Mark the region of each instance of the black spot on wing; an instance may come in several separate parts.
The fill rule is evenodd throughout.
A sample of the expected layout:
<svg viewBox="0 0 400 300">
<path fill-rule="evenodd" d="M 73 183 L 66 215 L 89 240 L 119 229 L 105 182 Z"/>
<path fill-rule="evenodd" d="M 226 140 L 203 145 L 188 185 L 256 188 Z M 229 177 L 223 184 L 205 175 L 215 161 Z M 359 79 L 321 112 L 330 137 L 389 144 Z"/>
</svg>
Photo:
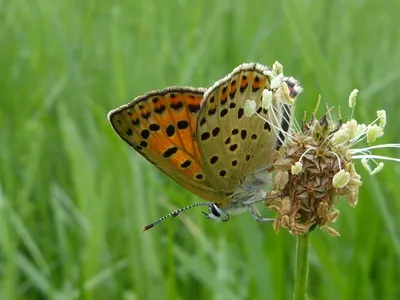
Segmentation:
<svg viewBox="0 0 400 300">
<path fill-rule="evenodd" d="M 126 133 L 128 136 L 132 136 L 133 132 L 133 131 L 130 127 L 126 132 Z"/>
<path fill-rule="evenodd" d="M 162 155 L 164 158 L 168 158 L 175 154 L 178 150 L 178 148 L 174 146 L 171 147 L 165 151 L 164 151 Z"/>
<path fill-rule="evenodd" d="M 179 101 L 180 102 L 172 103 L 171 102 L 170 107 L 174 110 L 178 111 L 179 110 L 183 107 L 183 102 Z M 171 96 L 172 98 L 172 93 Z"/>
<path fill-rule="evenodd" d="M 213 156 L 212 158 L 211 156 L 210 162 L 211 164 L 215 164 L 218 160 L 218 156 Z"/>
<path fill-rule="evenodd" d="M 238 119 L 241 119 L 243 117 L 244 113 L 244 109 L 242 107 L 238 109 Z"/>
<path fill-rule="evenodd" d="M 219 134 L 220 130 L 220 129 L 221 128 L 217 127 L 213 129 L 212 132 L 213 137 L 215 137 Z"/>
<path fill-rule="evenodd" d="M 209 132 L 206 132 L 202 133 L 200 137 L 202 141 L 204 141 L 210 138 L 210 133 Z"/>
<path fill-rule="evenodd" d="M 189 160 L 187 160 L 180 165 L 182 169 L 183 168 L 187 168 L 191 165 L 191 161 Z"/>
<path fill-rule="evenodd" d="M 220 117 L 224 117 L 228 112 L 228 109 L 224 108 L 225 109 L 222 109 L 220 113 Z"/>
<path fill-rule="evenodd" d="M 211 115 L 210 116 L 215 114 L 216 112 L 216 108 L 212 109 L 209 109 L 207 113 L 209 114 L 207 115 Z"/>
<path fill-rule="evenodd" d="M 199 173 L 200 174 L 196 174 L 195 178 L 199 180 L 202 180 L 204 177 L 204 175 Z"/>
<path fill-rule="evenodd" d="M 154 109 L 154 111 L 155 113 L 160 115 L 163 114 L 166 109 L 165 105 L 160 105 L 160 106 Z"/>
<path fill-rule="evenodd" d="M 189 124 L 186 120 L 181 120 L 177 122 L 177 125 L 178 129 L 182 129 L 180 130 L 188 128 Z"/>
<path fill-rule="evenodd" d="M 232 144 L 229 148 L 229 150 L 233 152 L 234 151 L 238 148 L 238 145 L 236 144 Z"/>
<path fill-rule="evenodd" d="M 143 113 L 142 112 L 141 117 L 145 119 L 149 119 L 151 115 L 151 113 L 149 112 L 145 112 L 147 113 Z"/>
<path fill-rule="evenodd" d="M 200 105 L 189 104 L 188 107 L 188 108 L 191 113 L 195 113 L 200 109 Z"/>
<path fill-rule="evenodd" d="M 175 133 L 175 129 L 174 125 L 168 125 L 166 129 L 166 133 L 168 137 L 172 137 Z"/>
<path fill-rule="evenodd" d="M 145 139 L 147 139 L 150 135 L 150 131 L 146 129 L 145 129 L 141 131 L 141 136 Z"/>
<path fill-rule="evenodd" d="M 245 130 L 241 130 L 241 138 L 244 140 L 247 136 L 247 131 Z"/>
<path fill-rule="evenodd" d="M 149 129 L 152 131 L 158 131 L 160 128 L 161 127 L 157 124 L 154 123 L 149 125 Z"/>
</svg>

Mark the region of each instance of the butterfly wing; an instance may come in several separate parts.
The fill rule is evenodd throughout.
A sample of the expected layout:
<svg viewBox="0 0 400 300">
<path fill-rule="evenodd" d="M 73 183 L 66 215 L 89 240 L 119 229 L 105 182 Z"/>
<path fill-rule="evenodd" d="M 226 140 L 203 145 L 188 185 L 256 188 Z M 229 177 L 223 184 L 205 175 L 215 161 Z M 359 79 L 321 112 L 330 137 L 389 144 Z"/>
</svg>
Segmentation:
<svg viewBox="0 0 400 300">
<path fill-rule="evenodd" d="M 251 63 L 241 65 L 224 78 L 214 84 L 211 88 L 207 90 L 202 101 L 197 124 L 197 140 L 203 161 L 203 168 L 207 176 L 213 175 L 211 182 L 214 188 L 224 194 L 231 194 L 247 176 L 264 167 L 268 166 L 271 162 L 273 150 L 276 146 L 279 133 L 267 122 L 256 116 L 249 118 L 244 115 L 244 107 L 246 99 L 255 100 L 258 108 L 257 112 L 268 121 L 278 127 L 282 120 L 282 104 L 275 101 L 273 104 L 275 113 L 260 108 L 263 89 L 270 89 L 270 79 L 267 75 L 268 68 L 259 64 Z"/>
<path fill-rule="evenodd" d="M 211 201 L 217 201 L 221 195 L 215 191 L 210 184 L 208 179 L 202 169 L 202 162 L 197 142 L 194 138 L 197 120 L 196 114 L 199 110 L 205 89 L 196 89 L 188 87 L 173 87 L 160 91 L 153 91 L 143 96 L 137 97 L 131 102 L 112 111 L 108 115 L 111 125 L 121 138 L 148 160 L 175 181 L 198 196 Z"/>
</svg>

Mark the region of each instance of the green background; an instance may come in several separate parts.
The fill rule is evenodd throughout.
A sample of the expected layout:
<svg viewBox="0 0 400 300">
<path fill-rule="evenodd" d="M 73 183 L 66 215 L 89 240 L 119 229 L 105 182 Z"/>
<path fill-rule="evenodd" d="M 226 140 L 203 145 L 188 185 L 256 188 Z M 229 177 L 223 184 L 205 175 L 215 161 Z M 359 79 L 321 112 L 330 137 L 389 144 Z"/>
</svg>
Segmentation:
<svg viewBox="0 0 400 300">
<path fill-rule="evenodd" d="M 324 104 L 341 105 L 344 119 L 351 115 L 347 105 L 348 95 L 354 87 L 360 90 L 355 116 L 361 122 L 368 123 L 376 118 L 376 109 L 386 109 L 389 122 L 381 143 L 400 142 L 400 30 L 398 24 L 400 3 L 393 1 L 313 1 L 309 0 L 257 1 L 122 0 L 116 1 L 40 0 L 36 1 L 0 0 L 0 299 L 290 299 L 293 287 L 295 238 L 285 231 L 275 234 L 270 224 L 258 224 L 247 214 L 237 215 L 224 225 L 209 221 L 194 209 L 145 233 L 140 232 L 143 226 L 172 210 L 200 200 L 174 183 L 122 142 L 105 119 L 107 112 L 150 90 L 175 85 L 209 86 L 243 62 L 255 61 L 271 66 L 276 59 L 283 64 L 285 73 L 300 80 L 305 90 L 297 105 L 297 118 L 313 109 L 320 93 Z M 333 226 L 342 236 L 335 238 L 318 229 L 312 236 L 309 289 L 310 299 L 400 299 L 400 293 L 400 179 L 400 164 L 387 162 L 384 171 L 371 178 L 357 162 L 358 169 L 363 178 L 358 207 L 352 209 L 342 200 L 339 205 L 342 214 Z M 376 153 L 400 158 L 400 151 L 383 149 Z M 264 209 L 263 215 L 274 215 Z"/>
</svg>

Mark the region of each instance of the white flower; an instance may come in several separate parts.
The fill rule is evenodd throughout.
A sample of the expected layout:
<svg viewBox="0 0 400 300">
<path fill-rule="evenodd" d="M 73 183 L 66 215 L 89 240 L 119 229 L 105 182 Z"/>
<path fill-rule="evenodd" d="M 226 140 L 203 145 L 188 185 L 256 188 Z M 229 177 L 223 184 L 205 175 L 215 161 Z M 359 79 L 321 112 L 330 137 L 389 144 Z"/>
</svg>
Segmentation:
<svg viewBox="0 0 400 300">
<path fill-rule="evenodd" d="M 344 128 L 341 128 L 341 129 L 334 133 L 331 140 L 332 144 L 337 147 L 342 146 L 348 142 L 349 142 L 350 138 L 349 134 L 348 129 Z"/>
<path fill-rule="evenodd" d="M 303 165 L 302 163 L 298 161 L 299 162 L 297 162 L 293 165 L 291 167 L 291 172 L 293 175 L 297 175 L 302 171 Z"/>
<path fill-rule="evenodd" d="M 367 158 L 363 158 L 362 157 L 361 162 L 363 166 L 366 170 L 371 176 L 376 174 L 382 170 L 384 166 L 384 164 L 385 163 L 381 162 L 377 165 L 375 169 L 372 170 L 369 165 L 369 160 Z"/>
<path fill-rule="evenodd" d="M 349 106 L 350 108 L 354 108 L 356 104 L 356 98 L 359 91 L 358 89 L 355 89 L 350 93 L 349 98 Z"/>
<path fill-rule="evenodd" d="M 272 92 L 267 89 L 264 89 L 262 93 L 262 103 L 261 105 L 263 109 L 267 109 L 271 106 L 272 102 Z"/>
<path fill-rule="evenodd" d="M 382 128 L 384 128 L 386 125 L 387 120 L 386 117 L 386 111 L 384 110 L 379 110 L 377 111 L 377 115 L 378 117 L 380 122 L 379 126 Z"/>
<path fill-rule="evenodd" d="M 348 183 L 350 179 L 350 174 L 349 172 L 345 172 L 343 169 L 334 175 L 333 180 L 333 186 L 336 188 L 341 188 L 345 187 Z"/>
<path fill-rule="evenodd" d="M 275 74 L 280 75 L 278 74 L 283 74 L 283 67 L 278 61 L 274 61 L 276 62 L 273 65 L 272 70 Z"/>
<path fill-rule="evenodd" d="M 256 111 L 256 102 L 253 100 L 246 100 L 244 107 L 244 115 L 245 113 L 246 117 L 250 117 L 254 115 Z"/>
<path fill-rule="evenodd" d="M 279 88 L 282 82 L 283 78 L 283 74 L 282 73 L 280 74 L 276 76 L 275 76 L 271 82 L 271 89 L 275 89 Z"/>
<path fill-rule="evenodd" d="M 347 131 L 349 138 L 352 139 L 357 135 L 358 129 L 358 125 L 356 120 L 353 119 L 345 123 L 342 127 L 343 128 Z"/>
<path fill-rule="evenodd" d="M 283 97 L 282 100 L 283 103 L 286 104 L 293 105 L 295 103 L 295 99 L 294 99 L 290 96 L 290 92 L 288 86 L 286 82 L 282 82 L 282 83 L 278 91 L 280 92 Z"/>
<path fill-rule="evenodd" d="M 370 175 L 374 175 L 381 171 L 383 169 L 384 165 L 383 161 L 382 163 L 381 161 L 376 168 L 370 173 Z"/>
<path fill-rule="evenodd" d="M 363 159 L 362 157 L 361 162 L 365 170 L 370 174 L 372 173 L 372 169 L 370 167 L 368 163 L 368 159 L 364 158 Z"/>
<path fill-rule="evenodd" d="M 286 82 L 282 82 L 279 88 L 278 88 L 273 96 L 274 102 L 282 103 L 285 104 L 292 105 L 295 103 L 295 99 L 291 97 L 290 96 L 290 92 Z"/>
<path fill-rule="evenodd" d="M 367 128 L 368 127 L 364 124 L 358 124 L 357 127 L 357 131 L 356 136 L 360 136 L 360 135 L 364 134 Z"/>
<path fill-rule="evenodd" d="M 367 132 L 367 143 L 371 144 L 375 142 L 376 139 L 382 136 L 383 136 L 384 133 L 382 127 L 377 126 L 379 125 L 374 124 L 374 125 L 368 127 Z"/>
</svg>

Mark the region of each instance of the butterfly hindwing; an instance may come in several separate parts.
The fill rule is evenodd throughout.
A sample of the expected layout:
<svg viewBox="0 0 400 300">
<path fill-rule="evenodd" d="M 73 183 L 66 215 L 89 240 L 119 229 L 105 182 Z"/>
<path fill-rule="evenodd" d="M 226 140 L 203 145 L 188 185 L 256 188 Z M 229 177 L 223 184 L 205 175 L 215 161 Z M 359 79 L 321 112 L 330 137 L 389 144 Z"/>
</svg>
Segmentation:
<svg viewBox="0 0 400 300">
<path fill-rule="evenodd" d="M 274 114 L 260 107 L 263 89 L 270 89 L 270 80 L 268 67 L 253 63 L 240 65 L 230 74 L 214 84 L 211 88 L 207 90 L 204 96 L 198 118 L 197 129 L 197 139 L 203 162 L 203 167 L 206 175 L 213 174 L 211 182 L 216 190 L 226 193 L 233 192 L 247 176 L 253 173 L 256 169 L 260 169 L 269 165 L 271 161 L 271 156 L 277 141 L 277 133 L 271 124 L 279 125 L 283 116 L 276 113 L 281 111 L 280 107 L 276 107 Z M 268 121 L 267 123 L 257 116 L 249 118 L 245 116 L 244 111 L 245 103 L 247 99 L 256 101 L 259 115 Z M 274 106 L 282 106 L 277 101 Z"/>
</svg>

